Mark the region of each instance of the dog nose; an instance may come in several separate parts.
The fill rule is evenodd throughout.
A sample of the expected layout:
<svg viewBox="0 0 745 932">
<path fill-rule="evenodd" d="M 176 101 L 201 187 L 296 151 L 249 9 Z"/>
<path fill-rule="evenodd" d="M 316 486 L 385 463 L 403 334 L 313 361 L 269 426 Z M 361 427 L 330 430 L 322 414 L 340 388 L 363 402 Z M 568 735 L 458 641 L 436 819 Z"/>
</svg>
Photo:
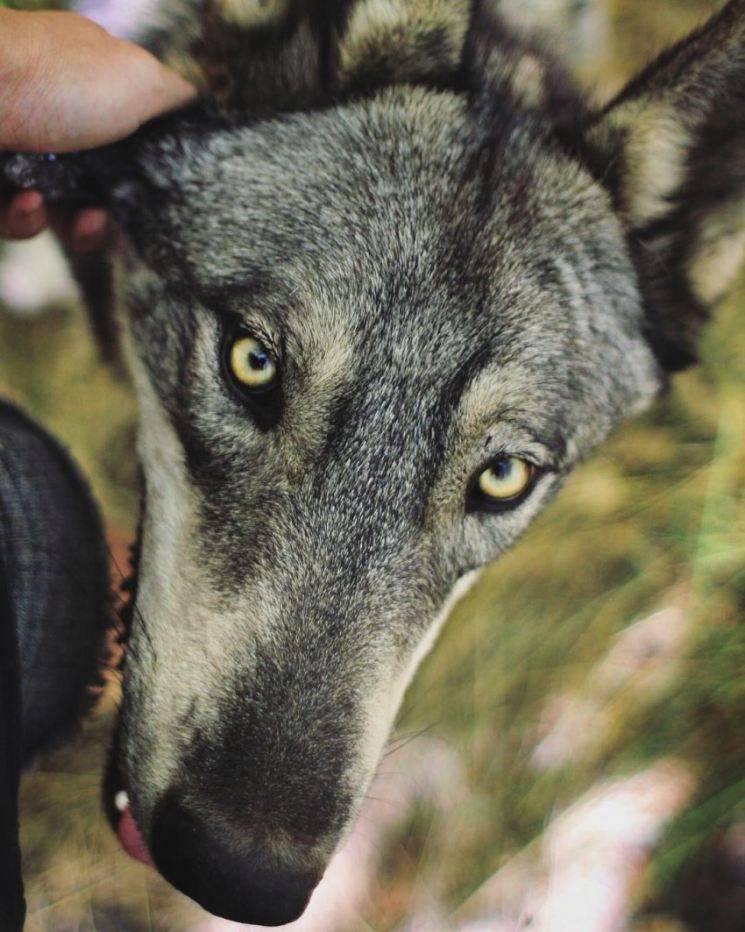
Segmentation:
<svg viewBox="0 0 745 932">
<path fill-rule="evenodd" d="M 151 853 L 156 866 L 165 879 L 180 891 L 194 900 L 212 915 L 239 923 L 273 926 L 283 925 L 294 921 L 302 915 L 321 874 L 289 869 L 272 856 L 252 849 L 250 845 L 231 844 L 223 827 L 211 827 L 186 806 L 168 795 L 156 808 L 150 841 Z"/>
</svg>

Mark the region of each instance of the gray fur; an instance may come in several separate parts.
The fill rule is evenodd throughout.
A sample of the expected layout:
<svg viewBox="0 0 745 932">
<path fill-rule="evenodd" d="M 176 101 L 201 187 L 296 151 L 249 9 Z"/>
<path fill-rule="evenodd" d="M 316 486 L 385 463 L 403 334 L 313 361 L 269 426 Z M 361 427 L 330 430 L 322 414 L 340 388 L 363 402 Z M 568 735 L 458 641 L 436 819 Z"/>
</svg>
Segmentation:
<svg viewBox="0 0 745 932">
<path fill-rule="evenodd" d="M 53 196 L 93 187 L 115 212 L 129 237 L 115 263 L 126 348 L 141 400 L 145 496 L 137 606 L 130 637 L 121 728 L 113 780 L 127 785 L 138 822 L 158 853 L 158 807 L 174 795 L 204 822 L 220 827 L 223 843 L 316 878 L 348 826 L 370 781 L 405 687 L 437 631 L 446 604 L 524 531 L 568 474 L 623 418 L 645 408 L 684 358 L 701 300 L 671 321 L 669 298 L 686 288 L 687 262 L 645 279 L 638 218 L 624 199 L 636 162 L 624 158 L 636 115 L 660 98 L 653 71 L 607 112 L 587 119 L 553 66 L 522 47 L 486 9 L 397 0 L 323 17 L 289 4 L 294 25 L 264 35 L 272 53 L 249 62 L 250 82 L 234 79 L 218 119 L 196 114 L 155 128 L 124 147 L 46 167 L 27 159 L 10 160 L 5 177 L 33 180 Z M 674 144 L 699 155 L 707 141 L 701 127 L 719 126 L 718 97 L 743 114 L 745 1 L 734 0 L 708 30 L 664 64 L 666 121 L 684 125 Z M 283 394 L 275 415 L 240 404 L 227 388 L 220 365 L 221 333 L 235 320 L 278 352 Z M 532 494 L 513 509 L 492 515 L 468 507 L 468 484 L 499 454 L 527 458 L 541 471 Z M 651 177 L 654 223 L 683 238 L 679 197 L 695 183 L 699 162 L 682 160 L 673 190 L 658 191 L 654 171 L 634 180 L 636 194 Z M 727 223 L 715 223 L 720 200 L 697 200 L 695 214 L 714 250 L 719 227 L 729 236 L 743 200 L 739 162 L 727 172 Z M 250 24 L 219 21 L 236 49 L 257 42 Z M 720 81 L 719 95 L 690 92 L 696 80 Z M 732 122 L 728 151 L 743 145 L 742 120 Z M 218 905 L 233 918 L 255 919 L 253 911 Z"/>
</svg>

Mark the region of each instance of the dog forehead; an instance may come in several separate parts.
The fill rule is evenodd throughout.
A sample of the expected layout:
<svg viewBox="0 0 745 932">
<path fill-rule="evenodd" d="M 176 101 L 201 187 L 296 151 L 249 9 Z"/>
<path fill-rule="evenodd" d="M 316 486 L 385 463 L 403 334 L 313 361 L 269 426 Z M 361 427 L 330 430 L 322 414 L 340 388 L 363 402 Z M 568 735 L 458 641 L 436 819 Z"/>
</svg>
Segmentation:
<svg viewBox="0 0 745 932">
<path fill-rule="evenodd" d="M 175 244 L 178 259 L 206 293 L 228 290 L 260 315 L 269 307 L 276 322 L 300 335 L 300 350 L 334 345 L 340 372 L 354 359 L 354 368 L 376 370 L 397 362 L 399 370 L 441 382 L 471 358 L 475 347 L 485 347 L 495 365 L 524 364 L 522 382 L 532 371 L 545 390 L 548 366 L 559 397 L 568 379 L 576 387 L 617 362 L 620 374 L 631 344 L 640 344 L 639 300 L 620 225 L 606 195 L 579 163 L 565 155 L 533 121 L 511 114 L 484 122 L 459 95 L 413 89 L 390 89 L 371 100 L 181 140 L 178 162 L 166 170 L 170 191 L 161 230 Z M 614 382 L 620 402 L 639 373 L 630 371 L 628 381 L 619 375 Z"/>
<path fill-rule="evenodd" d="M 510 238 L 518 238 L 522 255 L 553 247 L 569 236 L 582 235 L 588 216 L 613 215 L 608 204 L 577 165 L 548 144 L 534 121 L 507 114 L 487 121 L 474 114 L 463 96 L 417 89 L 391 89 L 372 99 L 327 110 L 203 134 L 181 140 L 176 153 L 154 154 L 154 171 L 164 173 L 165 213 L 160 215 L 162 235 L 177 238 L 180 257 L 201 283 L 238 282 L 254 268 L 278 270 L 335 284 L 344 273 L 363 284 L 381 267 L 403 261 L 422 277 L 447 271 L 462 278 L 469 261 L 478 264 L 480 278 L 501 274 L 501 254 L 509 252 Z"/>
</svg>

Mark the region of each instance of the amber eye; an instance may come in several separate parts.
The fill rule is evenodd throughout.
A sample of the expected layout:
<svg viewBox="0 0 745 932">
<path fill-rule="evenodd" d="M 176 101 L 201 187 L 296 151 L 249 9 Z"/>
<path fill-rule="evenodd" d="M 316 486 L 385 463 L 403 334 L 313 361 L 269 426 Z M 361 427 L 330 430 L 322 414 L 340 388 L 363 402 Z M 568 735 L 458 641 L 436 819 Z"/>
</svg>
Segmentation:
<svg viewBox="0 0 745 932">
<path fill-rule="evenodd" d="M 230 374 L 237 383 L 239 387 L 250 392 L 265 392 L 270 390 L 275 386 L 278 376 L 278 370 L 276 362 L 264 345 L 259 340 L 245 335 L 238 338 L 230 345 L 227 360 Z"/>
<path fill-rule="evenodd" d="M 502 457 L 494 462 L 478 476 L 475 492 L 483 504 L 501 506 L 508 505 L 519 500 L 530 487 L 536 474 L 536 470 L 533 465 L 517 457 Z"/>
</svg>

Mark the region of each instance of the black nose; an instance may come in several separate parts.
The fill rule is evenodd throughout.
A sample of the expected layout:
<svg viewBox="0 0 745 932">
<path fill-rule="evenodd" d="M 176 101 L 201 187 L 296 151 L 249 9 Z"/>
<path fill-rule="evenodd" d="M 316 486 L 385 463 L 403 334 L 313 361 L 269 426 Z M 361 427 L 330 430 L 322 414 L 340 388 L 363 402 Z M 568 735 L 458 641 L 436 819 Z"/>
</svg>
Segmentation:
<svg viewBox="0 0 745 932">
<path fill-rule="evenodd" d="M 301 916 L 320 877 L 319 873 L 300 872 L 282 866 L 276 858 L 252 849 L 250 844 L 231 843 L 223 825 L 212 827 L 170 794 L 156 808 L 150 841 L 152 857 L 159 871 L 173 886 L 197 902 L 212 915 L 240 923 L 277 926 L 293 922 Z"/>
</svg>

